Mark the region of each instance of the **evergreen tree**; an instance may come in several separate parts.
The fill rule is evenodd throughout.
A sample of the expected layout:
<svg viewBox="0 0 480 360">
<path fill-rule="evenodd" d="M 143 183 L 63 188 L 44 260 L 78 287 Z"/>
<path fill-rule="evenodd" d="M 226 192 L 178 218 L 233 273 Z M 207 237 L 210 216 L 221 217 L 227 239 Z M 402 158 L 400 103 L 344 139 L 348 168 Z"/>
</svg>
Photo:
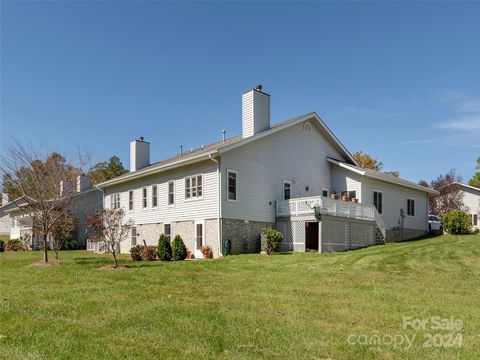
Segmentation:
<svg viewBox="0 0 480 360">
<path fill-rule="evenodd" d="M 177 261 L 179 260 L 183 260 L 186 258 L 187 254 L 187 250 L 185 245 L 182 239 L 179 235 L 176 235 L 172 243 L 172 258 Z"/>
<path fill-rule="evenodd" d="M 158 256 L 161 261 L 170 261 L 172 258 L 172 248 L 170 244 L 170 242 L 168 238 L 165 234 L 162 234 L 159 239 L 157 250 L 157 252 Z"/>
</svg>

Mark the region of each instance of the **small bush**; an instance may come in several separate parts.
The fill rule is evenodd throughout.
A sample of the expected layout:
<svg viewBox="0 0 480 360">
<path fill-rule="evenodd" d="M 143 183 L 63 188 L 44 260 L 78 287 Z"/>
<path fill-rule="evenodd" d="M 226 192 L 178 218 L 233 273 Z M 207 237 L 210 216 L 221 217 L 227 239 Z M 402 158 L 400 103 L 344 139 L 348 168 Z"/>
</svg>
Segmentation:
<svg viewBox="0 0 480 360">
<path fill-rule="evenodd" d="M 157 250 L 158 258 L 162 261 L 170 261 L 172 257 L 172 248 L 170 244 L 170 242 L 168 238 L 165 234 L 162 234 L 159 239 Z"/>
<path fill-rule="evenodd" d="M 266 251 L 268 255 L 269 255 L 275 252 L 278 252 L 281 243 L 283 239 L 283 237 L 282 233 L 274 229 L 270 228 L 264 228 L 262 231 L 262 235 L 266 237 Z"/>
<path fill-rule="evenodd" d="M 76 241 L 72 240 L 65 242 L 64 247 L 67 250 L 78 250 L 80 247 Z"/>
<path fill-rule="evenodd" d="M 139 245 L 133 246 L 130 250 L 131 257 L 133 261 L 141 261 L 142 259 L 141 253 L 143 246 Z"/>
<path fill-rule="evenodd" d="M 443 227 L 448 233 L 453 234 L 465 234 L 470 233 L 472 228 L 471 223 L 471 219 L 470 215 L 463 211 L 457 210 L 453 210 L 442 214 L 441 218 Z"/>
<path fill-rule="evenodd" d="M 213 258 L 213 251 L 210 246 L 205 246 L 205 245 L 201 247 L 201 251 L 203 255 L 204 258 Z"/>
<path fill-rule="evenodd" d="M 157 256 L 157 247 L 155 246 L 142 246 L 140 253 L 142 260 L 147 261 L 152 261 L 156 260 Z"/>
<path fill-rule="evenodd" d="M 186 258 L 187 254 L 187 250 L 185 245 L 182 239 L 179 235 L 176 235 L 172 243 L 172 256 L 173 260 L 178 261 L 183 260 Z"/>
<path fill-rule="evenodd" d="M 21 240 L 17 239 L 13 239 L 7 241 L 4 247 L 5 251 L 25 251 L 25 248 Z"/>
</svg>

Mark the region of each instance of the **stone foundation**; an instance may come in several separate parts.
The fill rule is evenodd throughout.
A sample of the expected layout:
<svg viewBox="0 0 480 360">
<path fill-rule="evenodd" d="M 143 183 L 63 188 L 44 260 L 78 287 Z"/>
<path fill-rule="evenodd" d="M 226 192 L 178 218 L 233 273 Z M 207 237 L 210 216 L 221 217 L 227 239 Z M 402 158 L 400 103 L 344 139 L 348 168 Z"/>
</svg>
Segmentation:
<svg viewBox="0 0 480 360">
<path fill-rule="evenodd" d="M 224 219 L 221 220 L 222 232 L 222 237 L 223 241 L 229 239 L 231 242 L 231 250 L 230 254 L 252 253 L 256 253 L 260 252 L 260 247 L 261 243 L 260 241 L 261 229 L 268 227 L 274 227 L 275 223 L 266 222 L 250 221 L 231 219 Z"/>
<path fill-rule="evenodd" d="M 412 229 L 404 228 L 403 231 L 403 238 L 400 228 L 396 228 L 392 229 L 386 230 L 386 237 L 385 241 L 386 243 L 403 241 L 419 237 L 427 234 L 429 233 L 425 230 Z"/>
</svg>

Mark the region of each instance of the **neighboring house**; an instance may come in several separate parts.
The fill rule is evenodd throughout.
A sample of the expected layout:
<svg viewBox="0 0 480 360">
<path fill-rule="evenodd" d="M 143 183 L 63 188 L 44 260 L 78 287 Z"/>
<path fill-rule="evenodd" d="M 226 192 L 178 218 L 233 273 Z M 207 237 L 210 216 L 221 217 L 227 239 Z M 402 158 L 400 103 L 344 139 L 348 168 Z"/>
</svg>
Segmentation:
<svg viewBox="0 0 480 360">
<path fill-rule="evenodd" d="M 8 204 L 9 202 L 8 195 L 6 194 L 2 194 L 1 200 L 0 211 L 0 235 L 5 236 L 10 236 L 11 222 L 10 216 L 3 209 L 4 205 Z"/>
<path fill-rule="evenodd" d="M 72 195 L 69 204 L 72 214 L 78 221 L 78 225 L 72 235 L 72 241 L 76 241 L 79 246 L 86 247 L 86 236 L 85 217 L 95 213 L 103 208 L 103 195 L 100 189 L 90 187 L 90 179 L 86 176 L 78 176 L 76 190 Z M 11 239 L 28 239 L 31 249 L 38 249 L 41 245 L 43 241 L 39 230 L 35 227 L 31 218 L 21 210 L 22 205 L 26 202 L 20 198 L 1 207 L 0 211 L 4 211 L 9 217 L 11 223 L 10 236 Z M 63 188 L 69 188 L 73 192 L 73 185 L 69 182 L 64 182 Z M 52 240 L 49 235 L 49 244 Z"/>
<path fill-rule="evenodd" d="M 455 182 L 456 185 L 460 187 L 462 194 L 462 199 L 467 212 L 470 214 L 472 221 L 472 226 L 475 228 L 480 229 L 480 189 L 463 183 Z"/>
<path fill-rule="evenodd" d="M 231 243 L 231 253 L 259 252 L 260 248 L 260 234 L 263 227 L 276 227 L 284 233 L 285 238 L 282 247 L 287 250 L 335 251 L 403 238 L 415 237 L 426 233 L 428 229 L 428 196 L 436 191 L 382 173 L 361 169 L 351 155 L 315 112 L 273 125 L 270 124 L 270 96 L 261 91 L 261 87 L 244 93 L 242 97 L 242 134 L 150 165 L 149 143 L 139 139 L 130 143 L 130 173 L 97 185 L 104 190 L 104 207 L 109 208 L 124 208 L 127 216 L 134 221 L 130 237 L 121 243 L 121 252 L 126 254 L 135 243 L 156 245 L 160 234 L 164 233 L 171 238 L 178 233 L 189 248 L 201 257 L 200 248 L 203 244 L 211 246 L 216 256 L 224 254 L 227 240 Z M 335 191 L 338 195 L 348 191 L 359 203 L 332 200 L 329 196 Z"/>
</svg>

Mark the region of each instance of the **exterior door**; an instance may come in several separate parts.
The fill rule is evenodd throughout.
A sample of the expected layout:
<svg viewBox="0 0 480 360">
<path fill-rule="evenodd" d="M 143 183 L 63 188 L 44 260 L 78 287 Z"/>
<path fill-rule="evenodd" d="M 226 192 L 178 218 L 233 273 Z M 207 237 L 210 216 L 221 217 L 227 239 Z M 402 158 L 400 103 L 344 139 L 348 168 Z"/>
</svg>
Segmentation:
<svg viewBox="0 0 480 360">
<path fill-rule="evenodd" d="M 198 258 L 202 258 L 203 255 L 201 251 L 201 247 L 206 244 L 205 243 L 205 236 L 204 221 L 202 220 L 198 220 L 200 221 L 195 221 L 195 257 Z"/>
</svg>

